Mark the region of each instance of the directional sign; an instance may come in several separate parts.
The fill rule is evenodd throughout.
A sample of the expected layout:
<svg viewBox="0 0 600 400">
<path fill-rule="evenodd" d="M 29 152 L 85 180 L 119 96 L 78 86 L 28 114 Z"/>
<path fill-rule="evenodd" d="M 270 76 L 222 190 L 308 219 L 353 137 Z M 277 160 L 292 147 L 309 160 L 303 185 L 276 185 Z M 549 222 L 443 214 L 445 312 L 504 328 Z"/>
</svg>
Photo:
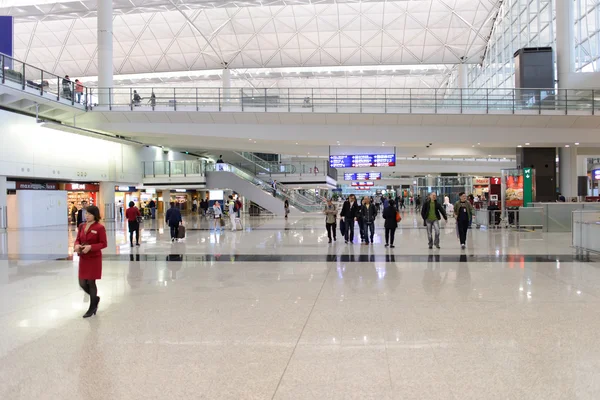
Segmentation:
<svg viewBox="0 0 600 400">
<path fill-rule="evenodd" d="M 345 173 L 344 176 L 344 180 L 350 181 L 351 180 L 367 181 L 368 179 L 369 181 L 376 180 L 380 180 L 382 175 L 381 172 L 366 172 L 364 173 Z"/>
<path fill-rule="evenodd" d="M 524 180 L 523 181 L 523 205 L 526 206 L 530 203 L 534 201 L 533 184 L 533 172 L 532 168 L 525 168 L 523 171 Z"/>
<path fill-rule="evenodd" d="M 382 167 L 395 166 L 395 154 L 360 154 L 358 155 L 330 155 L 330 167 L 335 168 L 344 168 L 367 167 Z"/>
</svg>

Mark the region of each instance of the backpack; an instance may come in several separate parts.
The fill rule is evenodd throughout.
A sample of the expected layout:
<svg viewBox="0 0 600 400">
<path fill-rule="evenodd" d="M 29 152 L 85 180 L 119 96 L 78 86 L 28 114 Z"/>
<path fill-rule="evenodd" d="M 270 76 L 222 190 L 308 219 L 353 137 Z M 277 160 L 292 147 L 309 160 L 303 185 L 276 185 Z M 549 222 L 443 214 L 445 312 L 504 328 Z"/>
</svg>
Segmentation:
<svg viewBox="0 0 600 400">
<path fill-rule="evenodd" d="M 234 206 L 234 211 L 237 212 L 242 209 L 242 203 L 238 200 L 236 200 Z"/>
</svg>

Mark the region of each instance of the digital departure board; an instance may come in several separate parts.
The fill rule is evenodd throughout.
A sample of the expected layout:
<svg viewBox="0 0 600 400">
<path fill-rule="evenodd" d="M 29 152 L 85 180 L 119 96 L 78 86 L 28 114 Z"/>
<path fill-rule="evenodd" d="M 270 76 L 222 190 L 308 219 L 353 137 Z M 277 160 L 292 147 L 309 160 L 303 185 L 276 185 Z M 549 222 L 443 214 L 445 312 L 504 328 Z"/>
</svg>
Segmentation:
<svg viewBox="0 0 600 400">
<path fill-rule="evenodd" d="M 363 173 L 345 173 L 344 176 L 344 180 L 351 181 L 357 180 L 360 181 L 366 181 L 381 180 L 382 173 L 380 172 L 365 172 Z"/>
<path fill-rule="evenodd" d="M 373 167 L 391 167 L 395 166 L 395 154 L 362 154 L 358 155 L 330 155 L 330 167 L 335 168 Z"/>
<path fill-rule="evenodd" d="M 370 181 L 363 181 L 361 182 L 353 182 L 352 181 L 351 186 L 355 187 L 368 186 L 374 186 L 374 182 Z"/>
</svg>

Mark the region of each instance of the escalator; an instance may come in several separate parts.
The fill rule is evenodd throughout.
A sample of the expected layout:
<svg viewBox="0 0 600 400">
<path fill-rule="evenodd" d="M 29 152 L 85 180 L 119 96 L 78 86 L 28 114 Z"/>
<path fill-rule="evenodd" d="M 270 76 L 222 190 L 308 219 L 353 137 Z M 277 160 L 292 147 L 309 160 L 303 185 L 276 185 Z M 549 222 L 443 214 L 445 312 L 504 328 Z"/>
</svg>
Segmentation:
<svg viewBox="0 0 600 400">
<path fill-rule="evenodd" d="M 268 183 L 243 170 L 228 164 L 215 164 L 210 166 L 206 173 L 206 178 L 207 186 L 211 188 L 230 189 L 240 194 L 249 200 L 253 202 L 276 215 L 284 215 L 284 201 L 288 200 L 290 207 L 304 213 L 314 212 L 318 212 L 322 210 L 322 205 L 312 204 L 305 204 L 281 190 L 277 190 L 277 194 L 273 195 L 273 189 Z"/>
</svg>

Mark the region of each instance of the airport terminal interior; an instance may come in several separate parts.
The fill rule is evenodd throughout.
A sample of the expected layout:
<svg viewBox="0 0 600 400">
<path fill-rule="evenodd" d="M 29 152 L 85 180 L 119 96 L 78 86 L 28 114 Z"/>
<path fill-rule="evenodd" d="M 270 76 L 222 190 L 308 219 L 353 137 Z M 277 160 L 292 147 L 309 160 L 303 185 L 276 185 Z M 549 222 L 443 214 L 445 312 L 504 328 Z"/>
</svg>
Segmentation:
<svg viewBox="0 0 600 400">
<path fill-rule="evenodd" d="M 150 399 L 267 400 L 533 399 L 600 399 L 600 157 L 600 2 L 596 0 L 325 0 L 321 1 L 89 0 L 0 0 L 0 400 Z"/>
</svg>

